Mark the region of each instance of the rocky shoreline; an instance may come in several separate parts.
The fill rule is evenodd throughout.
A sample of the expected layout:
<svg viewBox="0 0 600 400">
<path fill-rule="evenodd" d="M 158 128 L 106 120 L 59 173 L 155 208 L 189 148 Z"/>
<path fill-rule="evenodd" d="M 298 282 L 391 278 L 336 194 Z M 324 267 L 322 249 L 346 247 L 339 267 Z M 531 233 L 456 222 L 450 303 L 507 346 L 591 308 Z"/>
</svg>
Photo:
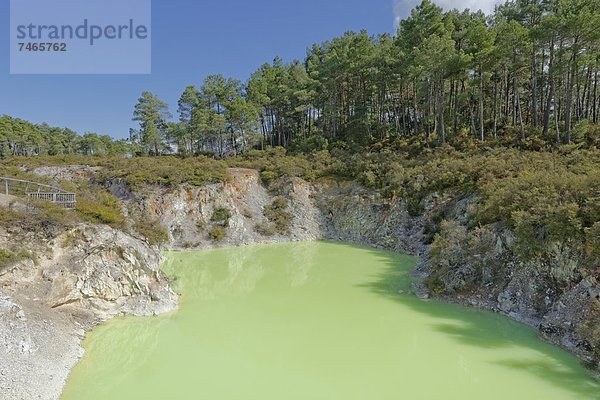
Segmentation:
<svg viewBox="0 0 600 400">
<path fill-rule="evenodd" d="M 110 187 L 129 207 L 157 219 L 169 232 L 171 249 L 203 249 L 213 247 L 226 247 L 264 243 L 325 239 L 366 245 L 372 247 L 417 256 L 422 259 L 415 273 L 423 280 L 430 276 L 432 267 L 429 257 L 432 227 L 440 216 L 464 225 L 468 224 L 470 211 L 477 199 L 472 196 L 465 197 L 454 193 L 439 193 L 431 195 L 422 202 L 422 211 L 417 215 L 411 214 L 408 204 L 403 199 L 386 199 L 374 190 L 367 189 L 354 182 L 322 181 L 311 183 L 298 178 L 280 178 L 265 187 L 257 171 L 232 168 L 228 182 L 200 187 L 182 187 L 165 191 L 150 190 L 143 194 L 128 193 L 122 185 L 113 181 Z M 500 228 L 493 232 L 494 248 L 485 260 L 498 266 L 495 279 L 451 295 L 435 295 L 443 301 L 494 311 L 536 328 L 543 339 L 575 354 L 592 368 L 600 371 L 600 363 L 589 343 L 576 329 L 590 312 L 593 302 L 600 298 L 600 282 L 592 276 L 566 288 L 555 287 L 549 279 L 553 265 L 547 263 L 574 262 L 566 250 L 564 254 L 557 251 L 556 260 L 533 260 L 528 263 L 519 262 L 510 251 L 510 232 Z M 261 211 L 277 197 L 284 197 L 289 203 L 289 211 L 294 217 L 287 234 L 269 237 L 260 236 L 253 227 L 265 219 Z M 226 237 L 218 243 L 209 240 L 198 224 L 210 224 L 210 217 L 215 208 L 222 206 L 232 211 L 232 216 Z M 426 288 L 421 284 L 417 289 L 418 294 L 430 296 Z M 457 271 L 466 266 L 456 265 Z"/>
<path fill-rule="evenodd" d="M 0 232 L 0 240 L 19 244 L 25 248 L 35 251 L 36 259 L 23 261 L 0 273 L 0 399 L 58 399 L 72 368 L 83 355 L 82 341 L 86 333 L 98 324 L 118 315 L 156 315 L 177 309 L 178 299 L 159 269 L 162 256 L 158 248 L 154 248 L 140 240 L 106 226 L 81 225 L 64 232 L 26 234 L 16 229 L 11 232 Z"/>
<path fill-rule="evenodd" d="M 18 263 L 8 271 L 0 271 L 0 358 L 7 361 L 0 365 L 0 399 L 58 399 L 71 369 L 83 354 L 81 343 L 85 333 L 100 323 L 118 315 L 155 315 L 177 309 L 177 298 L 159 269 L 162 258 L 159 248 L 121 231 L 103 225 L 82 225 L 63 232 L 29 235 L 17 231 L 0 232 L 0 242 L 18 242 L 40 255 L 35 263 L 30 260 Z M 162 225 L 168 233 L 170 251 L 325 239 L 362 244 L 377 248 L 419 256 L 422 260 L 414 273 L 422 280 L 431 274 L 427 232 L 433 213 L 445 206 L 447 218 L 462 222 L 473 199 L 462 199 L 442 194 L 425 199 L 421 215 L 412 215 L 404 201 L 382 198 L 378 193 L 351 182 L 307 182 L 298 178 L 282 178 L 265 187 L 257 171 L 232 168 L 228 181 L 199 187 L 185 185 L 174 188 L 149 187 L 134 192 L 118 179 L 102 182 L 121 201 L 128 215 L 139 214 Z M 543 338 L 576 354 L 589 364 L 597 363 L 576 329 L 595 296 L 600 296 L 600 283 L 590 279 L 559 293 L 549 293 L 540 305 L 539 293 L 547 289 L 543 277 L 532 276 L 533 267 L 515 264 L 509 258 L 505 261 L 506 274 L 492 285 L 451 296 L 444 296 L 442 300 L 498 312 L 537 328 Z M 256 225 L 269 223 L 264 210 L 279 197 L 287 199 L 287 211 L 293 217 L 286 231 L 267 236 L 257 232 Z M 43 168 L 35 173 L 63 180 L 89 175 L 92 180 L 94 169 L 75 167 Z M 225 208 L 230 212 L 223 237 L 217 241 L 209 236 L 215 210 Z M 417 285 L 415 294 L 424 297 L 431 296 L 423 285 Z"/>
</svg>

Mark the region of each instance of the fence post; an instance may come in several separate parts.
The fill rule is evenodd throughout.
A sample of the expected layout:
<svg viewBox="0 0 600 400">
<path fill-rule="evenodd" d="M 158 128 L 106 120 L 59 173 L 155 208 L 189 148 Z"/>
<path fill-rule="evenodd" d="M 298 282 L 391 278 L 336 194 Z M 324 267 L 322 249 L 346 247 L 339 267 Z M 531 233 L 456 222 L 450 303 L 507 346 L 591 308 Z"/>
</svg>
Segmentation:
<svg viewBox="0 0 600 400">
<path fill-rule="evenodd" d="M 5 194 L 8 195 L 9 195 L 8 183 L 8 179 L 5 179 Z"/>
</svg>

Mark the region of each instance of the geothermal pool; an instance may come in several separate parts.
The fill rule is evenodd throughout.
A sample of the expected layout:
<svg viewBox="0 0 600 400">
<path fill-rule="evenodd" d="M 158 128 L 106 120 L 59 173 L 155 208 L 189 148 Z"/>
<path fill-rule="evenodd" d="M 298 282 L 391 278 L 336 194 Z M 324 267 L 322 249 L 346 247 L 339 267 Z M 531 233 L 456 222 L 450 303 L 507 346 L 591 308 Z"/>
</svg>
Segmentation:
<svg viewBox="0 0 600 400">
<path fill-rule="evenodd" d="M 95 329 L 85 340 L 86 355 L 71 373 L 62 400 L 206 399 L 215 400 L 328 400 L 442 399 L 449 400 L 600 399 L 600 386 L 573 356 L 538 339 L 534 330 L 500 315 L 419 299 L 411 295 L 409 272 L 416 262 L 414 258 L 357 246 L 324 242 L 314 242 L 168 254 L 164 267 L 181 299 L 179 312 L 160 317 L 116 319 Z"/>
</svg>

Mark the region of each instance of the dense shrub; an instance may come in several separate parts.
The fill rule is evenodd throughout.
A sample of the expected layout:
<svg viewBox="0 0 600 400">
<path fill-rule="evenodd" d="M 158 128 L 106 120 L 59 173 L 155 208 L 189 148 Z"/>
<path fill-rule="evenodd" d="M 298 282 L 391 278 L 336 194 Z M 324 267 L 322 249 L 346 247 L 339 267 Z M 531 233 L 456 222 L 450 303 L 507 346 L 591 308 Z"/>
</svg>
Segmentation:
<svg viewBox="0 0 600 400">
<path fill-rule="evenodd" d="M 600 220 L 594 223 L 592 227 L 586 229 L 586 250 L 593 264 L 600 265 Z M 600 279 L 600 273 L 599 276 Z"/>
<path fill-rule="evenodd" d="M 331 156 L 329 152 L 325 150 L 307 154 L 297 154 L 293 156 L 288 155 L 286 150 L 281 147 L 277 147 L 263 151 L 254 150 L 243 153 L 240 157 L 230 158 L 225 160 L 228 166 L 232 167 L 247 168 L 254 169 L 260 172 L 263 180 L 267 183 L 280 177 L 301 177 L 307 180 L 312 181 L 320 177 L 330 175 L 336 171 L 339 167 L 340 160 Z"/>
<path fill-rule="evenodd" d="M 430 258 L 432 269 L 432 273 L 425 283 L 435 294 L 443 294 L 454 293 L 470 289 L 480 284 L 490 282 L 493 278 L 497 263 L 496 257 L 498 256 L 494 234 L 486 227 L 469 230 L 455 221 L 442 221 L 440 229 L 440 233 L 436 235 L 431 247 Z"/>
<path fill-rule="evenodd" d="M 262 223 L 257 223 L 254 228 L 256 232 L 263 236 L 269 237 L 273 236 L 277 234 L 277 228 L 274 224 L 268 223 L 264 223 L 260 222 Z"/>
<path fill-rule="evenodd" d="M 255 224 L 255 231 L 264 236 L 273 236 L 277 234 L 285 234 L 289 232 L 289 229 L 294 216 L 288 210 L 289 206 L 288 201 L 283 197 L 279 196 L 274 199 L 273 203 L 264 207 L 263 212 L 264 216 L 267 218 L 268 222 L 263 222 Z"/>
<path fill-rule="evenodd" d="M 176 185 L 184 183 L 197 186 L 224 180 L 226 176 L 226 165 L 222 162 L 204 156 L 184 159 L 170 156 L 157 158 L 142 157 L 129 159 L 125 158 L 116 158 L 104 161 L 99 165 L 104 167 L 99 178 L 122 178 L 132 188 L 138 188 L 142 185 Z"/>
<path fill-rule="evenodd" d="M 364 185 L 375 188 L 388 197 L 405 199 L 409 212 L 413 217 L 422 215 L 426 204 L 423 200 L 434 194 L 451 193 L 454 198 L 474 197 L 479 199 L 473 216 L 467 215 L 469 227 L 484 226 L 499 223 L 511 229 L 515 235 L 514 252 L 524 261 L 536 257 L 551 260 L 557 255 L 584 249 L 591 259 L 581 261 L 588 268 L 600 259 L 600 227 L 595 225 L 600 219 L 600 151 L 579 149 L 575 146 L 564 146 L 555 151 L 528 151 L 516 148 L 466 148 L 461 153 L 450 146 L 430 150 L 424 149 L 416 157 L 393 153 L 384 150 L 378 153 L 355 154 L 348 157 L 337 175 L 355 177 Z M 431 237 L 438 229 L 437 223 L 430 221 L 427 234 Z"/>
<path fill-rule="evenodd" d="M 166 230 L 158 221 L 148 220 L 143 218 L 139 218 L 134 220 L 133 228 L 136 232 L 147 240 L 149 244 L 154 245 L 160 245 L 168 242 L 169 238 L 168 234 Z"/>
<path fill-rule="evenodd" d="M 107 192 L 97 189 L 93 191 L 83 192 L 79 193 L 76 205 L 76 210 L 82 219 L 94 223 L 100 223 L 109 225 L 113 227 L 122 227 L 125 221 L 122 209 L 118 200 L 113 196 Z"/>
<path fill-rule="evenodd" d="M 519 129 L 500 132 L 497 139 L 482 143 L 475 140 L 465 131 L 449 136 L 449 145 L 434 147 L 423 138 L 399 138 L 371 148 L 369 152 L 352 152 L 351 147 L 343 143 L 332 143 L 313 153 L 290 155 L 282 148 L 249 151 L 239 156 L 218 160 L 203 156 L 184 159 L 175 157 L 133 158 L 90 157 L 84 158 L 71 156 L 15 158 L 0 161 L 0 169 L 7 175 L 46 182 L 47 178 L 35 178 L 20 168 L 30 169 L 39 165 L 84 164 L 103 167 L 92 180 L 103 183 L 107 178 L 120 177 L 134 189 L 148 184 L 175 185 L 182 183 L 197 185 L 226 180 L 228 167 L 252 168 L 259 171 L 263 180 L 269 183 L 283 176 L 304 178 L 310 180 L 325 178 L 356 180 L 390 198 L 404 199 L 412 216 L 421 216 L 435 193 L 451 193 L 454 198 L 478 197 L 474 216 L 469 215 L 468 228 L 502 223 L 516 234 L 514 250 L 523 260 L 546 256 L 558 245 L 581 251 L 589 257 L 583 264 L 590 266 L 600 259 L 600 228 L 596 225 L 600 219 L 600 150 L 594 147 L 599 139 L 598 126 L 582 123 L 575 128 L 574 138 L 579 144 L 556 147 L 550 142 L 542 143 L 534 131 L 521 142 Z M 76 182 L 71 189 L 81 193 L 77 216 L 81 219 L 119 226 L 123 221 L 117 201 L 100 194 L 97 189 L 89 189 L 87 182 Z M 270 223 L 256 229 L 266 234 L 287 232 L 292 217 L 282 199 L 265 208 L 264 213 Z M 69 223 L 69 217 L 59 210 L 48 209 L 40 212 L 46 222 Z M 226 210 L 216 210 L 212 223 L 227 226 Z M 428 226 L 428 242 L 439 229 L 439 223 L 435 221 Z"/>
<path fill-rule="evenodd" d="M 214 241 L 217 242 L 223 241 L 226 235 L 226 229 L 223 227 L 218 225 L 214 225 L 216 226 L 213 226 L 209 233 L 209 238 Z"/>
<path fill-rule="evenodd" d="M 267 219 L 274 224 L 275 228 L 278 233 L 283 234 L 287 233 L 293 219 L 293 215 L 287 211 L 289 205 L 287 199 L 280 196 L 275 198 L 272 204 L 264 207 L 264 214 Z"/>
<path fill-rule="evenodd" d="M 80 221 L 75 213 L 66 210 L 58 206 L 47 202 L 37 201 L 35 202 L 30 202 L 28 208 L 14 207 L 4 207 L 0 206 L 0 226 L 8 229 L 17 228 L 22 229 L 27 232 L 44 233 L 49 233 L 53 232 L 57 229 L 72 225 Z"/>
<path fill-rule="evenodd" d="M 36 224 L 42 223 L 58 225 L 68 225 L 83 221 L 108 224 L 114 227 L 122 227 L 125 219 L 119 201 L 100 186 L 91 185 L 86 180 L 66 182 L 56 181 L 44 176 L 40 176 L 26 172 L 19 167 L 2 165 L 0 169 L 0 175 L 18 179 L 26 180 L 59 187 L 77 194 L 76 212 L 67 211 L 53 204 L 42 201 L 30 201 L 24 198 L 20 202 L 27 202 L 32 208 L 31 213 L 37 217 Z M 76 157 L 58 156 L 56 157 L 42 157 L 42 159 L 51 159 L 57 162 L 80 160 Z M 36 157 L 23 159 L 29 168 L 37 165 L 39 161 Z M 15 211 L 4 210 L 5 217 L 8 212 L 19 216 L 19 220 L 23 216 Z M 26 223 L 33 222 L 30 218 L 26 218 L 22 221 Z"/>
<path fill-rule="evenodd" d="M 229 222 L 232 215 L 231 211 L 227 208 L 223 207 L 219 207 L 214 210 L 212 215 L 211 218 L 211 222 L 223 227 L 227 227 L 229 226 Z"/>
<path fill-rule="evenodd" d="M 184 183 L 199 186 L 209 183 L 225 180 L 227 167 L 226 162 L 203 156 L 188 158 L 181 158 L 172 156 L 156 157 L 138 157 L 132 158 L 100 156 L 96 157 L 70 156 L 11 157 L 0 162 L 0 171 L 11 168 L 12 173 L 20 167 L 31 169 L 41 166 L 83 165 L 103 168 L 95 174 L 96 181 L 103 182 L 110 178 L 122 178 L 132 189 L 138 189 L 144 185 L 176 185 Z M 25 178 L 21 172 L 18 177 L 44 183 L 44 179 L 30 174 Z M 17 176 L 13 173 L 7 176 Z"/>
<path fill-rule="evenodd" d="M 11 251 L 0 247 L 0 270 L 18 262 L 33 257 L 28 251 L 24 250 L 16 251 Z"/>
<path fill-rule="evenodd" d="M 600 220 L 600 171 L 595 167 L 588 170 L 575 172 L 566 166 L 548 164 L 543 168 L 532 170 L 525 170 L 503 179 L 497 179 L 481 185 L 482 200 L 477 216 L 479 223 L 505 222 L 516 234 L 517 244 L 516 251 L 525 259 L 539 256 L 545 252 L 551 243 L 586 243 L 592 251 L 596 245 L 594 239 L 595 223 Z"/>
</svg>

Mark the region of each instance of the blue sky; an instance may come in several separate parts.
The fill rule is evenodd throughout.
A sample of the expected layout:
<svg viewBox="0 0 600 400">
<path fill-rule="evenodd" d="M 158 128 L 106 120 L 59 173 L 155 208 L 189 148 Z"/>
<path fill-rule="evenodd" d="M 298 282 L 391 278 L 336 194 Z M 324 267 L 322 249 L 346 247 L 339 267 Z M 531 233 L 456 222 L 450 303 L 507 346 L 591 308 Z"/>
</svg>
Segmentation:
<svg viewBox="0 0 600 400">
<path fill-rule="evenodd" d="M 53 126 L 69 127 L 81 133 L 88 131 L 124 138 L 134 123 L 130 120 L 134 104 L 142 91 L 150 90 L 168 103 L 175 115 L 177 101 L 184 88 L 191 84 L 199 85 L 205 75 L 217 73 L 244 80 L 263 63 L 279 56 L 288 61 L 296 58 L 303 59 L 307 46 L 342 34 L 348 30 L 366 29 L 371 33 L 393 32 L 396 18 L 406 16 L 415 1 L 409 0 L 233 0 L 211 1 L 187 0 L 153 0 L 152 15 L 152 75 L 9 75 L 9 0 L 0 0 L 0 84 L 0 113 L 26 119 L 36 123 L 46 122 Z M 456 6 L 473 0 L 452 1 L 442 0 L 448 5 Z M 477 3 L 483 4 L 495 0 L 484 0 Z"/>
</svg>

